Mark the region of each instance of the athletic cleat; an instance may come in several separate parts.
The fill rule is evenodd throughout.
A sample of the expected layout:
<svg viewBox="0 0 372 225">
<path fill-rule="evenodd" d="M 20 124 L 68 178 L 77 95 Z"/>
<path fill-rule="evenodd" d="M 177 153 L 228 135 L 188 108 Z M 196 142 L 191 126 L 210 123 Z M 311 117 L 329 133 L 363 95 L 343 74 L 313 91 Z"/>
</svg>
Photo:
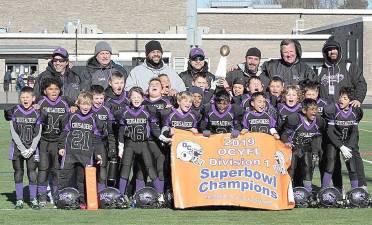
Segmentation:
<svg viewBox="0 0 372 225">
<path fill-rule="evenodd" d="M 36 198 L 34 198 L 31 202 L 31 208 L 34 209 L 40 209 L 40 207 Z"/>
<path fill-rule="evenodd" d="M 164 196 L 164 194 L 159 194 L 158 201 L 158 208 L 164 208 L 166 206 Z"/>
<path fill-rule="evenodd" d="M 23 209 L 24 201 L 22 200 L 17 200 L 15 207 L 15 209 Z"/>
<path fill-rule="evenodd" d="M 39 204 L 39 208 L 45 208 L 47 203 L 48 202 L 40 201 Z"/>
</svg>

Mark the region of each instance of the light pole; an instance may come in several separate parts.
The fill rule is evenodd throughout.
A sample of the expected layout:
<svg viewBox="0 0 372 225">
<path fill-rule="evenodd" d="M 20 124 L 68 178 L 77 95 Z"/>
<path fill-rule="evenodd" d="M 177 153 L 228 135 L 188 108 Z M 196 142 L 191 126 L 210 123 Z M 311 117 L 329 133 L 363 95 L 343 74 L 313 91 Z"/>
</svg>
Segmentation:
<svg viewBox="0 0 372 225">
<path fill-rule="evenodd" d="M 78 61 L 78 31 L 80 24 L 80 20 L 78 19 L 75 23 L 75 61 L 76 65 Z"/>
</svg>

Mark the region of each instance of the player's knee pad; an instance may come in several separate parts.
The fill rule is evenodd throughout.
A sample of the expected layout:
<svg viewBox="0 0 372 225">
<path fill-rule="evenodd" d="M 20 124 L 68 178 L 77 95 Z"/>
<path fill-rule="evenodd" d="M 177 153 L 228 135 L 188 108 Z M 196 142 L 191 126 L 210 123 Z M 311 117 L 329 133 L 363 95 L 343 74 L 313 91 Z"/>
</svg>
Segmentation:
<svg viewBox="0 0 372 225">
<path fill-rule="evenodd" d="M 126 179 L 130 178 L 129 177 L 130 170 L 130 166 L 126 165 L 122 165 L 120 172 L 120 177 Z"/>
<path fill-rule="evenodd" d="M 158 176 L 160 180 L 164 180 L 164 163 L 165 159 L 164 155 L 162 155 L 158 157 L 157 160 L 157 170 Z"/>
<path fill-rule="evenodd" d="M 47 185 L 48 177 L 47 178 L 48 172 L 45 170 L 41 170 L 39 169 L 37 176 L 37 181 L 39 185 Z"/>
<path fill-rule="evenodd" d="M 27 171 L 27 173 L 29 182 L 34 184 L 37 183 L 37 174 L 35 170 L 31 170 Z"/>
<path fill-rule="evenodd" d="M 157 174 L 153 168 L 148 168 L 148 174 L 151 180 L 153 181 L 158 177 Z"/>
<path fill-rule="evenodd" d="M 14 179 L 15 183 L 21 183 L 23 182 L 23 178 L 24 172 L 22 169 L 18 169 L 14 171 Z"/>
<path fill-rule="evenodd" d="M 107 178 L 107 167 L 99 167 L 99 171 L 98 182 L 101 183 L 105 183 Z"/>
</svg>

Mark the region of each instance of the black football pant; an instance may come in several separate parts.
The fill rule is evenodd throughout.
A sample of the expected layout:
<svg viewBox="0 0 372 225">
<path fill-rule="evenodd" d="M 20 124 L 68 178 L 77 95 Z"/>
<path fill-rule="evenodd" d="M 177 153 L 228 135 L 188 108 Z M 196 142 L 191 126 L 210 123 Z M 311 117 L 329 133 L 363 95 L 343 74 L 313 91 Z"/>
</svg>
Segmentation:
<svg viewBox="0 0 372 225">
<path fill-rule="evenodd" d="M 334 174 L 333 173 L 335 169 L 335 164 L 336 158 L 340 158 L 339 157 L 340 150 L 336 148 L 333 144 L 328 144 L 326 152 L 327 161 L 325 169 L 325 172 L 332 174 Z M 358 161 L 357 159 L 359 154 L 359 158 L 360 156 L 359 152 L 355 151 L 352 151 L 352 158 L 346 161 L 345 162 L 349 175 L 349 179 L 352 180 L 358 180 L 357 167 L 356 165 Z"/>
<path fill-rule="evenodd" d="M 291 178 L 294 179 L 294 177 L 302 177 L 303 180 L 310 181 L 312 180 L 312 156 L 312 152 L 304 152 L 301 157 L 296 154 L 297 153 L 292 154 L 292 159 L 290 169 L 289 167 L 288 172 Z M 302 173 L 303 177 L 301 175 L 299 176 L 296 174 L 294 174 L 298 171 Z M 302 165 L 302 167 L 298 169 L 298 165 Z"/>
<path fill-rule="evenodd" d="M 124 151 L 122 159 L 122 165 L 120 173 L 120 177 L 124 179 L 128 179 L 130 174 L 131 169 L 134 157 L 135 156 L 136 156 L 136 160 L 140 156 L 144 164 L 142 166 L 144 167 L 146 172 L 152 181 L 153 181 L 157 178 L 157 174 L 155 169 L 153 165 L 152 157 L 147 141 L 143 142 L 134 142 L 130 140 L 128 140 L 125 144 Z"/>
<path fill-rule="evenodd" d="M 23 183 L 24 169 L 24 163 L 26 160 L 27 174 L 30 186 L 31 185 L 36 185 L 37 183 L 37 171 L 36 173 L 37 165 L 37 161 L 36 163 L 33 156 L 29 157 L 31 158 L 26 159 L 21 156 L 20 156 L 11 161 L 13 162 L 12 163 L 14 171 L 14 179 L 15 183 Z"/>
<path fill-rule="evenodd" d="M 37 180 L 39 186 L 47 186 L 48 184 L 48 176 L 51 176 L 52 178 L 53 185 L 57 186 L 58 184 L 58 172 L 60 168 L 60 165 L 58 151 L 58 146 L 56 142 L 49 142 L 44 140 L 40 140 L 39 149 L 39 157 L 40 161 L 39 163 Z"/>
<path fill-rule="evenodd" d="M 84 165 L 80 163 L 66 163 L 65 161 L 64 166 L 62 170 L 61 169 L 59 175 L 60 179 L 59 183 L 60 185 L 59 189 L 62 189 L 68 187 L 75 187 L 79 191 L 80 197 L 79 199 L 81 203 L 85 203 L 85 165 Z"/>
<path fill-rule="evenodd" d="M 158 144 L 154 141 L 148 141 L 148 149 L 150 150 L 152 157 L 153 161 L 153 165 L 155 165 L 156 170 L 159 180 L 164 181 L 164 169 L 165 157 L 163 153 L 162 153 Z M 141 160 L 137 160 L 135 163 L 135 165 L 136 179 L 141 180 L 145 180 L 146 176 L 147 176 L 146 169 L 146 168 L 139 166 L 145 164 L 141 163 Z"/>
</svg>

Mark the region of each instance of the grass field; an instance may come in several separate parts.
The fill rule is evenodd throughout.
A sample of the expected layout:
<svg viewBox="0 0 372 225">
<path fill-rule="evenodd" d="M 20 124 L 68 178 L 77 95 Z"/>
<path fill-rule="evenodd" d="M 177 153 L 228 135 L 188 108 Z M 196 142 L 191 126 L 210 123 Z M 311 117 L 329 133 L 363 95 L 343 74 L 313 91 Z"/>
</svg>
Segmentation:
<svg viewBox="0 0 372 225">
<path fill-rule="evenodd" d="M 14 206 L 14 188 L 13 175 L 11 163 L 7 158 L 10 135 L 8 123 L 4 120 L 0 120 L 0 144 L 1 148 L 0 167 L 0 224 L 62 224 L 66 225 L 75 224 L 153 224 L 211 224 L 215 225 L 222 224 L 291 224 L 295 223 L 302 224 L 372 224 L 372 209 L 298 209 L 283 211 L 268 211 L 241 209 L 237 210 L 190 210 L 150 209 L 146 210 L 140 209 L 116 210 L 80 211 L 81 210 L 71 211 L 48 209 L 38 211 L 30 209 L 26 206 L 24 210 L 13 210 Z M 370 191 L 372 186 L 372 110 L 365 110 L 365 115 L 363 120 L 360 124 L 360 147 L 363 159 L 367 160 L 364 165 Z M 345 187 L 349 187 L 347 173 L 343 170 Z M 315 172 L 314 183 L 320 185 L 319 173 Z"/>
</svg>

